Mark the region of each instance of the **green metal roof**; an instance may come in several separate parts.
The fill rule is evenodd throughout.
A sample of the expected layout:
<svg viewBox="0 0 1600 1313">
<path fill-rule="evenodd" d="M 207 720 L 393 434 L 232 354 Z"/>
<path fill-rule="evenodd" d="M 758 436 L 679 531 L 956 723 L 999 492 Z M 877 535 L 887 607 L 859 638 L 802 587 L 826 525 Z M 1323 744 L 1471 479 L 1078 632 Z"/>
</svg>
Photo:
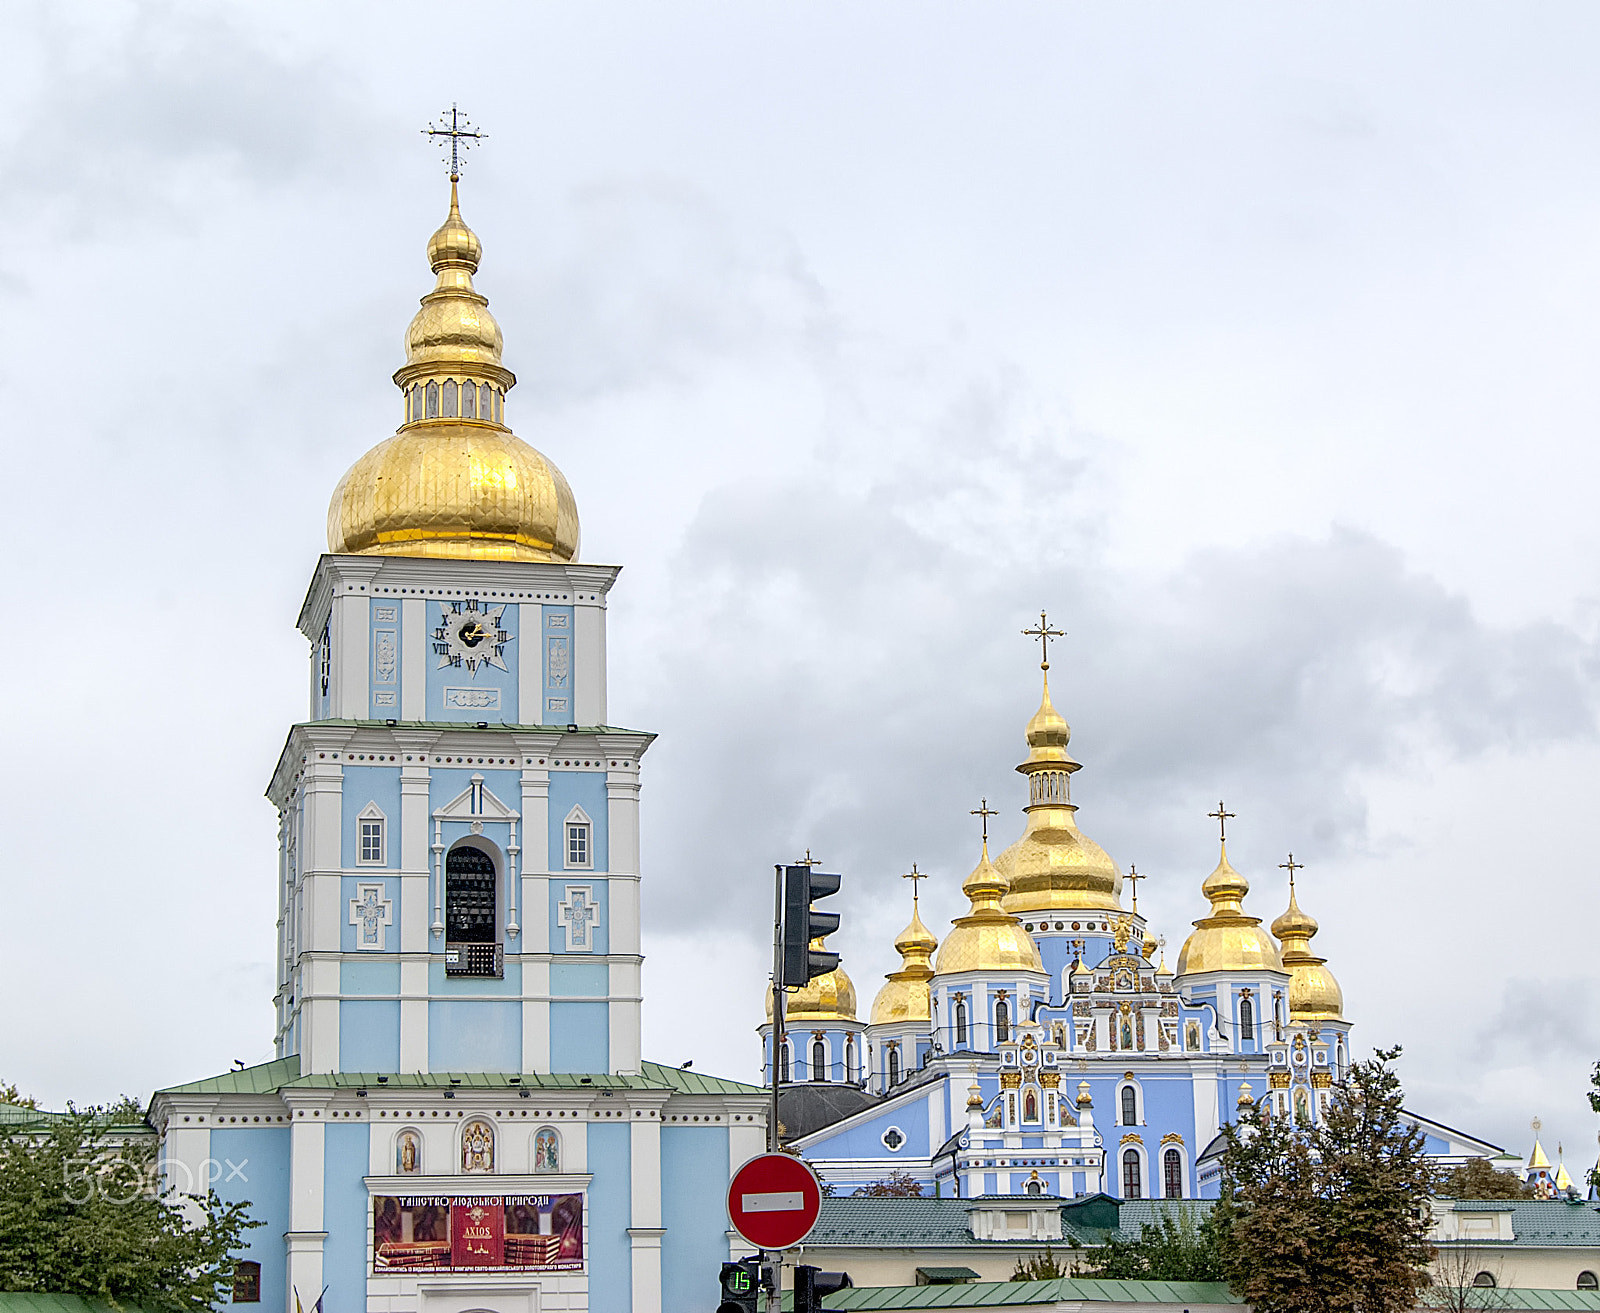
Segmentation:
<svg viewBox="0 0 1600 1313">
<path fill-rule="evenodd" d="M 1512 1200 L 1508 1201 L 1464 1201 L 1455 1203 L 1451 1211 L 1510 1212 L 1514 1248 L 1576 1247 L 1600 1247 L 1600 1207 L 1579 1201 Z M 1508 1243 L 1489 1238 L 1475 1237 L 1470 1240 L 1440 1242 L 1445 1245 L 1492 1247 Z"/>
<path fill-rule="evenodd" d="M 957 1285 L 851 1288 L 826 1297 L 827 1310 L 964 1309 L 1054 1304 L 1063 1301 L 1083 1301 L 1113 1303 L 1157 1303 L 1181 1305 L 1242 1304 L 1223 1283 L 1199 1283 L 1120 1281 L 1064 1278 L 1044 1281 L 974 1283 Z M 785 1296 L 784 1308 L 791 1307 L 791 1297 Z"/>
<path fill-rule="evenodd" d="M 930 1283 L 964 1283 L 976 1280 L 981 1275 L 971 1268 L 963 1267 L 917 1267 L 916 1274 Z"/>
<path fill-rule="evenodd" d="M 458 731 L 501 731 L 527 733 L 565 734 L 571 732 L 566 724 L 527 724 L 493 721 L 482 727 L 475 722 L 436 722 L 421 720 L 401 720 L 345 718 L 328 718 L 297 723 L 293 728 L 338 727 L 347 726 L 361 728 L 400 728 L 409 730 Z M 643 737 L 651 739 L 658 737 L 655 733 L 618 726 L 598 725 L 580 725 L 575 732 L 592 735 L 605 735 L 616 734 Z"/>
<path fill-rule="evenodd" d="M 309 1089 L 442 1089 L 619 1090 L 623 1089 L 664 1090 L 687 1095 L 762 1095 L 760 1087 L 645 1061 L 639 1075 L 523 1073 L 317 1073 L 301 1076 L 299 1055 L 292 1056 L 170 1088 L 164 1094 L 269 1094 L 284 1088 Z"/>
</svg>

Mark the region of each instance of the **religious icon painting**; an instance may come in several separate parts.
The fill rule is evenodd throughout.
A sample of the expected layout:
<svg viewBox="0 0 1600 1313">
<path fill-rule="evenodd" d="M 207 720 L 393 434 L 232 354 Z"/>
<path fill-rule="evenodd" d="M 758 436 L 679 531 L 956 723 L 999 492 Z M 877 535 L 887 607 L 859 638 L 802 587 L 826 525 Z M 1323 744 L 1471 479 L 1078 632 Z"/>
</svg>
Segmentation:
<svg viewBox="0 0 1600 1313">
<path fill-rule="evenodd" d="M 405 1175 L 420 1174 L 422 1165 L 421 1142 L 419 1134 L 415 1131 L 407 1129 L 401 1132 L 396 1141 L 396 1169 L 398 1174 Z"/>
<path fill-rule="evenodd" d="M 536 1134 L 534 1140 L 534 1150 L 533 1159 L 535 1172 L 560 1172 L 560 1145 L 558 1133 L 552 1128 L 542 1128 Z"/>
<path fill-rule="evenodd" d="M 493 1128 L 484 1121 L 474 1121 L 467 1124 L 463 1130 L 461 1160 L 463 1172 L 493 1172 L 495 1149 Z"/>
</svg>

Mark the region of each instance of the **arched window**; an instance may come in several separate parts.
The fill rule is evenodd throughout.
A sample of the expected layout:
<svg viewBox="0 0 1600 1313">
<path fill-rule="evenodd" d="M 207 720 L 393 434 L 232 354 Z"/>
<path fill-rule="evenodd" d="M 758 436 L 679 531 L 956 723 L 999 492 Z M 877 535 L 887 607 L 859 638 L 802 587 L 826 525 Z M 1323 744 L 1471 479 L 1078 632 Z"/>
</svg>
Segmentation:
<svg viewBox="0 0 1600 1313">
<path fill-rule="evenodd" d="M 260 1303 L 260 1265 L 257 1261 L 245 1260 L 237 1263 L 234 1270 L 231 1303 Z"/>
<path fill-rule="evenodd" d="M 1183 1192 L 1182 1165 L 1181 1155 L 1176 1148 L 1168 1148 L 1163 1155 L 1164 1185 L 1165 1197 L 1171 1199 L 1182 1198 Z"/>
<path fill-rule="evenodd" d="M 1122 1125 L 1134 1125 L 1138 1123 L 1137 1106 L 1137 1093 L 1133 1085 L 1125 1085 L 1121 1091 L 1120 1097 Z"/>
<path fill-rule="evenodd" d="M 487 1121 L 475 1120 L 464 1125 L 461 1142 L 461 1169 L 464 1173 L 491 1172 L 495 1171 L 495 1135 L 493 1127 Z"/>
<path fill-rule="evenodd" d="M 491 420 L 493 416 L 493 409 L 492 390 L 487 383 L 480 385 L 479 392 L 479 399 L 480 403 L 479 410 L 480 417 L 486 420 Z"/>
<path fill-rule="evenodd" d="M 995 1029 L 995 1043 L 1004 1043 L 1009 1041 L 1009 1007 L 1005 1000 L 1001 1000 L 996 1003 L 994 1015 Z"/>
<path fill-rule="evenodd" d="M 853 1083 L 859 1080 L 859 1074 L 858 1057 L 855 1036 L 851 1034 L 846 1036 L 846 1062 L 847 1080 Z"/>
<path fill-rule="evenodd" d="M 1030 1195 L 1041 1195 L 1043 1191 L 1043 1183 L 1035 1179 L 1030 1179 L 1026 1184 L 1026 1193 Z"/>
<path fill-rule="evenodd" d="M 1586 1270 L 1577 1275 L 1576 1290 L 1595 1290 L 1600 1289 L 1600 1281 L 1595 1272 Z"/>
<path fill-rule="evenodd" d="M 782 1082 L 789 1082 L 791 1078 L 790 1046 L 786 1041 L 780 1049 L 780 1078 Z"/>
<path fill-rule="evenodd" d="M 888 1079 L 891 1087 L 900 1083 L 902 1072 L 900 1055 L 898 1047 L 891 1045 L 888 1051 Z"/>
<path fill-rule="evenodd" d="M 968 1043 L 968 1018 L 966 1004 L 964 999 L 958 998 L 955 1005 L 955 1044 L 957 1048 L 965 1047 Z"/>
<path fill-rule="evenodd" d="M 503 400 L 501 394 L 497 391 L 492 391 L 491 396 L 493 407 L 494 419 L 497 424 L 503 422 Z"/>
<path fill-rule="evenodd" d="M 1138 1152 L 1131 1148 L 1124 1151 L 1122 1162 L 1122 1197 L 1126 1199 L 1138 1199 L 1142 1197 L 1141 1167 Z"/>
<path fill-rule="evenodd" d="M 463 845 L 452 850 L 446 858 L 446 939 L 451 942 L 466 944 L 495 942 L 497 918 L 495 864 L 487 853 L 475 847 Z"/>
<path fill-rule="evenodd" d="M 437 382 L 430 381 L 426 386 L 426 413 L 428 418 L 435 418 L 439 416 L 439 392 Z"/>
<path fill-rule="evenodd" d="M 468 381 L 462 386 L 461 397 L 461 417 L 470 419 L 476 417 L 476 407 L 477 387 Z"/>
<path fill-rule="evenodd" d="M 1250 999 L 1245 998 L 1240 1000 L 1239 1009 L 1239 1021 L 1241 1040 L 1249 1042 L 1254 1040 L 1254 1027 L 1253 1006 Z"/>
<path fill-rule="evenodd" d="M 410 405 L 410 420 L 414 422 L 424 419 L 424 389 L 419 385 L 410 389 L 409 399 Z"/>
<path fill-rule="evenodd" d="M 1480 1271 L 1474 1276 L 1472 1284 L 1474 1288 L 1496 1288 L 1497 1282 L 1494 1274 L 1488 1271 Z"/>
<path fill-rule="evenodd" d="M 535 1173 L 560 1172 L 560 1137 L 555 1129 L 546 1127 L 539 1130 L 534 1139 L 533 1165 Z"/>
<path fill-rule="evenodd" d="M 1282 1008 L 1283 1002 L 1281 994 L 1274 993 L 1273 1002 L 1273 1012 L 1275 1039 L 1281 1041 L 1283 1037 L 1283 1029 Z"/>
<path fill-rule="evenodd" d="M 810 1079 L 814 1081 L 823 1081 L 827 1079 L 827 1061 L 826 1046 L 824 1040 L 816 1037 L 813 1041 L 811 1048 Z"/>
<path fill-rule="evenodd" d="M 447 380 L 443 386 L 443 416 L 448 417 L 456 417 L 458 413 L 458 387 L 455 380 Z"/>
</svg>

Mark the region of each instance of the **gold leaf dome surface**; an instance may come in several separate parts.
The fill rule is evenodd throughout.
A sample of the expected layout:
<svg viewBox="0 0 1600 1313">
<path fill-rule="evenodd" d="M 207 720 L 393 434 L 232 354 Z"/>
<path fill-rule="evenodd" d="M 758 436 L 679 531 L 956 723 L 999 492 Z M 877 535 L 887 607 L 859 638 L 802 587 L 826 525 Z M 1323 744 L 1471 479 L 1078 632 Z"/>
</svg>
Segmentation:
<svg viewBox="0 0 1600 1313">
<path fill-rule="evenodd" d="M 1323 958 L 1315 955 L 1310 948 L 1310 940 L 1318 931 L 1318 923 L 1298 906 L 1294 884 L 1291 877 L 1288 908 L 1271 925 L 1272 932 L 1281 942 L 1281 962 L 1291 976 L 1288 994 L 1291 1018 L 1299 1020 L 1336 1020 L 1342 1018 L 1342 990 Z"/>
<path fill-rule="evenodd" d="M 842 965 L 811 980 L 797 990 L 787 993 L 785 1001 L 785 1021 L 856 1021 L 857 1001 L 855 986 Z M 769 988 L 766 1000 L 766 1018 L 770 1023 L 773 1018 L 772 992 Z M 821 951 L 823 944 L 820 938 L 812 941 L 811 948 Z"/>
<path fill-rule="evenodd" d="M 915 904 L 911 921 L 896 939 L 894 946 L 903 959 L 901 968 L 887 976 L 872 1005 L 870 1020 L 872 1024 L 914 1021 L 931 1021 L 930 982 L 934 974 L 929 958 L 939 942 L 921 921 Z"/>
<path fill-rule="evenodd" d="M 437 285 L 423 300 L 407 331 L 407 361 L 393 377 L 405 397 L 404 422 L 395 435 L 363 455 L 342 478 L 331 499 L 328 516 L 329 550 L 336 553 L 531 561 L 570 561 L 579 551 L 579 521 L 575 499 L 564 476 L 549 459 L 516 436 L 503 422 L 503 399 L 516 377 L 501 364 L 502 332 L 471 280 L 481 257 L 480 241 L 460 217 L 456 183 L 452 181 L 450 215 L 429 241 L 428 254 Z"/>
<path fill-rule="evenodd" d="M 1069 775 L 1082 768 L 1067 752 L 1071 729 L 1052 704 L 1046 674 L 1040 707 L 1027 725 L 1028 759 L 1016 769 L 1029 778 L 1030 800 L 1024 834 L 1001 854 L 995 864 L 1008 885 L 1002 902 L 1006 911 L 1016 914 L 1059 909 L 1120 911 L 1121 871 L 1107 853 L 1079 830 L 1075 818 L 1077 808 L 1070 802 Z"/>
<path fill-rule="evenodd" d="M 945 975 L 969 971 L 1044 971 L 1035 942 L 1015 917 L 1003 909 L 1001 899 L 1006 881 L 988 855 L 986 842 L 979 862 L 962 886 L 972 905 L 968 914 L 953 921 L 953 928 L 939 948 L 935 966 L 936 974 Z"/>
<path fill-rule="evenodd" d="M 1202 891 L 1212 904 L 1211 915 L 1194 923 L 1195 928 L 1180 950 L 1176 970 L 1178 976 L 1214 971 L 1283 970 L 1283 965 L 1272 937 L 1261 928 L 1260 919 L 1243 914 L 1242 900 L 1249 890 L 1248 880 L 1229 863 L 1224 843 L 1218 865 L 1202 884 Z"/>
</svg>

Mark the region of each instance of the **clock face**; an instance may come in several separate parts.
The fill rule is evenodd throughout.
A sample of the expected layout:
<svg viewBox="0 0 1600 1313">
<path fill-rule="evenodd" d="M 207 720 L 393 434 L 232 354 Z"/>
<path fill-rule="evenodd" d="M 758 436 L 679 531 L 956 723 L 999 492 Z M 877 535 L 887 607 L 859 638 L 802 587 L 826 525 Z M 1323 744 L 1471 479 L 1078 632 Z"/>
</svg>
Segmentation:
<svg viewBox="0 0 1600 1313">
<path fill-rule="evenodd" d="M 484 607 L 474 598 L 460 602 L 448 604 L 433 632 L 433 648 L 439 659 L 439 667 L 463 667 L 473 675 L 481 664 L 507 670 L 503 657 L 505 645 L 514 637 L 499 626 L 504 606 Z"/>
</svg>

